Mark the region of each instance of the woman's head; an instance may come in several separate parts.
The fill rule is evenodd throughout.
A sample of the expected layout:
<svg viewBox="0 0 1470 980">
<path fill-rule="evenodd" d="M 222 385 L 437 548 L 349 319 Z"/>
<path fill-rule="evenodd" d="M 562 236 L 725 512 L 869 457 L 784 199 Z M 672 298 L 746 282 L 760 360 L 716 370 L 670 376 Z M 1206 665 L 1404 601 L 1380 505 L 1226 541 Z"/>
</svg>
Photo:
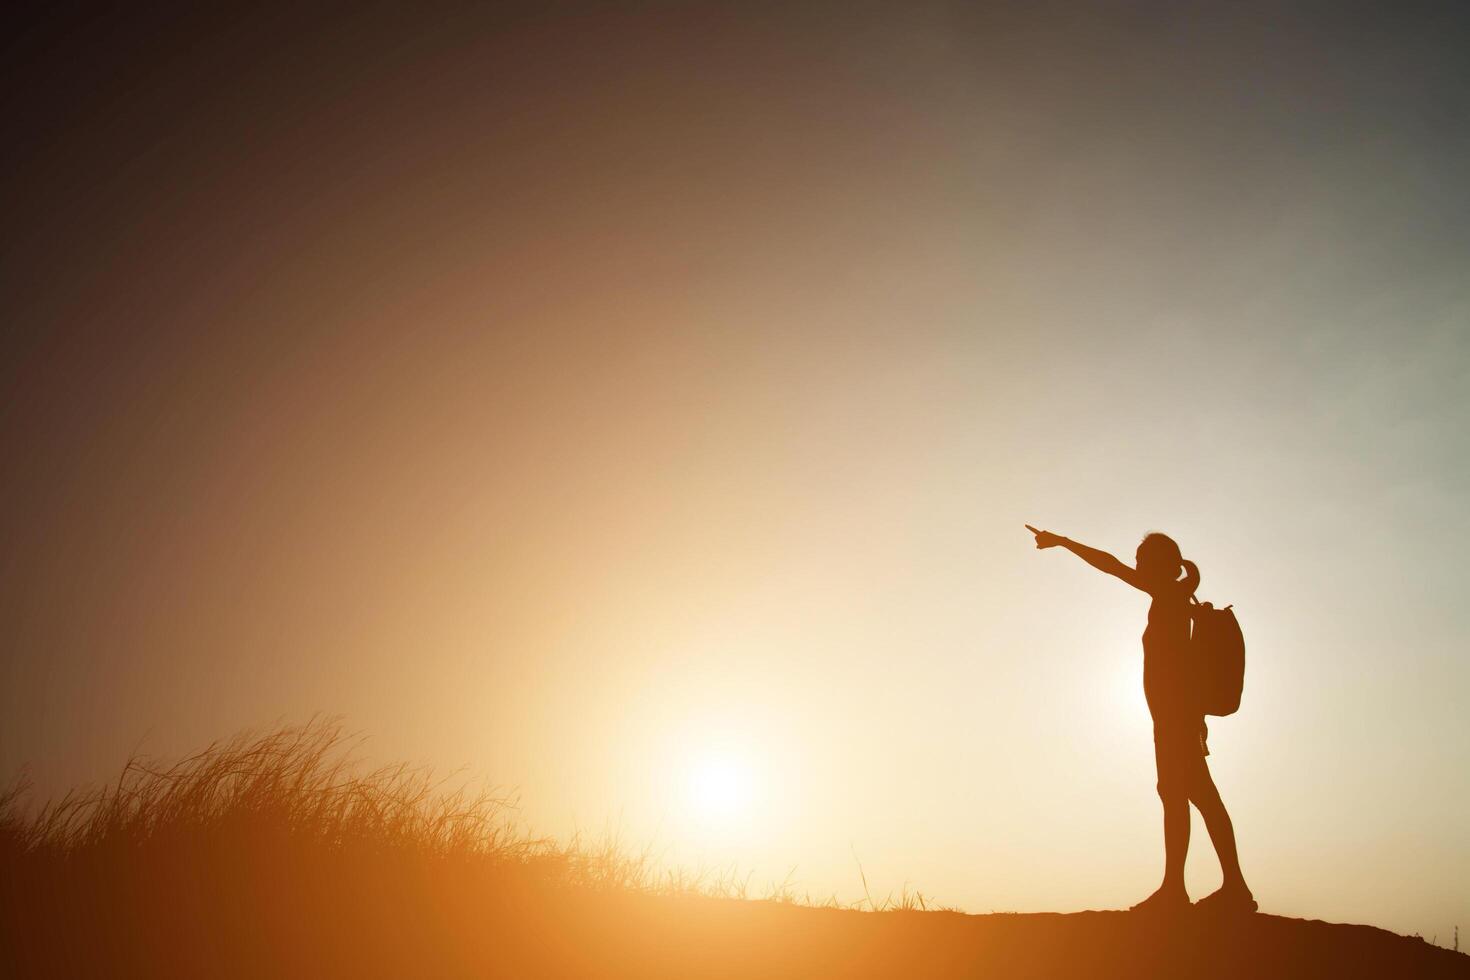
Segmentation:
<svg viewBox="0 0 1470 980">
<path fill-rule="evenodd" d="M 1179 546 L 1171 537 L 1159 532 L 1151 532 L 1144 537 L 1136 550 L 1136 569 L 1146 580 L 1164 582 L 1180 579 L 1183 559 Z"/>
</svg>

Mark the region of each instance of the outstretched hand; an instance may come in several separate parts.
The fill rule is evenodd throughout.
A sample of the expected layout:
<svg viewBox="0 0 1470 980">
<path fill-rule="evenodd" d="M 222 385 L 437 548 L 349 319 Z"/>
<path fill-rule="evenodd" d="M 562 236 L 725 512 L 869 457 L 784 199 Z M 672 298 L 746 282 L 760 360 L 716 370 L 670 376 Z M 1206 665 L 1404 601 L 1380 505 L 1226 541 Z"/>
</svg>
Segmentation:
<svg viewBox="0 0 1470 980">
<path fill-rule="evenodd" d="M 1037 549 L 1043 549 L 1061 545 L 1064 540 L 1063 536 L 1055 534 L 1049 531 L 1041 530 L 1026 523 L 1025 528 L 1035 535 L 1035 541 Z"/>
</svg>

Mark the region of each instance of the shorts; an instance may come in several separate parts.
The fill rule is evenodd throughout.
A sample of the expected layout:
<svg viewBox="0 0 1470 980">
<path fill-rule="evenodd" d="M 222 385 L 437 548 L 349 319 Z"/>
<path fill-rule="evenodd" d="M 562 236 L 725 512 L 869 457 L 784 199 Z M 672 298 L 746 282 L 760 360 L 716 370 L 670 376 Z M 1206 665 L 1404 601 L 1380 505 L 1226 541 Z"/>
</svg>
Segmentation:
<svg viewBox="0 0 1470 980">
<path fill-rule="evenodd" d="M 1175 789 L 1188 793 L 1198 782 L 1200 775 L 1208 772 L 1205 758 L 1209 753 L 1207 743 L 1207 728 L 1202 716 L 1154 720 L 1154 741 L 1159 793 L 1166 794 Z"/>
</svg>

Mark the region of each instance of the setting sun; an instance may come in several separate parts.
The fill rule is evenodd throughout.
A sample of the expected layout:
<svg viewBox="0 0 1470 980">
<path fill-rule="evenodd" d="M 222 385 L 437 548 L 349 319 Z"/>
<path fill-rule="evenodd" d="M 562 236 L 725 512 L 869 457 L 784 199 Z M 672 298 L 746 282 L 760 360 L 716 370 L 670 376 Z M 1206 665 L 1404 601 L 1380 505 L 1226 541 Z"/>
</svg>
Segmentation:
<svg viewBox="0 0 1470 980">
<path fill-rule="evenodd" d="M 753 800 L 753 779 L 749 762 L 735 753 L 709 753 L 699 758 L 690 766 L 687 778 L 687 801 L 691 815 L 703 824 L 723 825 L 748 814 Z"/>
</svg>

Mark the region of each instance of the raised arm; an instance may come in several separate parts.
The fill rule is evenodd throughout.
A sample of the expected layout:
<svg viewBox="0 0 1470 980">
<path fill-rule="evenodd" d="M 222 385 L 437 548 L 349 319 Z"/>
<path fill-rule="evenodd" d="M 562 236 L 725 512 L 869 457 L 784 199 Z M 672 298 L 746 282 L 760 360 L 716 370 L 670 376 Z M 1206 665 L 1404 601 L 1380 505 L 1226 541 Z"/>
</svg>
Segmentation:
<svg viewBox="0 0 1470 980">
<path fill-rule="evenodd" d="M 1062 547 L 1076 555 L 1094 568 L 1118 578 L 1130 585 L 1145 592 L 1149 591 L 1143 583 L 1136 570 L 1109 553 L 1087 546 L 1060 535 L 1037 529 L 1029 525 L 1024 526 L 1036 536 L 1036 548 L 1041 549 L 1053 547 Z"/>
</svg>

